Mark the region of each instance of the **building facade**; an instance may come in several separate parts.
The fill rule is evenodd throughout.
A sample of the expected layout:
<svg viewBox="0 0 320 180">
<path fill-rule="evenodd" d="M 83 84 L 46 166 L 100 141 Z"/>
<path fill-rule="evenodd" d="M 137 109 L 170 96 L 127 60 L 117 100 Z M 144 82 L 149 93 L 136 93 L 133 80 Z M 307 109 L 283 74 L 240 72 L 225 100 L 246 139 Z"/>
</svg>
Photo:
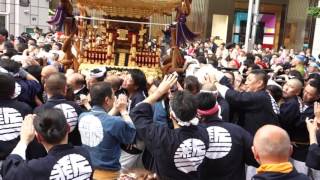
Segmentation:
<svg viewBox="0 0 320 180">
<path fill-rule="evenodd" d="M 33 28 L 37 26 L 44 31 L 44 32 L 48 30 L 49 26 L 46 21 L 48 20 L 48 16 L 49 0 L 0 0 L 0 27 L 4 27 L 12 34 L 16 36 L 20 35 L 23 32 L 32 32 Z"/>
<path fill-rule="evenodd" d="M 314 38 L 313 45 L 312 53 L 314 57 L 319 57 L 320 60 L 320 18 L 317 18 L 315 25 L 314 32 L 315 30 L 314 34 Z M 318 5 L 320 8 L 320 0 L 319 1 Z"/>
<path fill-rule="evenodd" d="M 309 7 L 318 5 L 318 0 L 260 0 L 260 9 L 258 19 L 259 20 L 256 37 L 256 44 L 261 44 L 265 47 L 274 48 L 276 49 L 282 46 L 287 48 L 299 50 L 313 47 L 315 31 L 316 19 L 308 16 L 307 12 Z M 206 5 L 206 13 L 205 22 L 207 22 L 204 28 L 204 37 L 217 36 L 219 37 L 227 42 L 231 42 L 243 44 L 245 39 L 245 36 L 248 12 L 248 4 L 249 0 L 207 0 Z"/>
</svg>

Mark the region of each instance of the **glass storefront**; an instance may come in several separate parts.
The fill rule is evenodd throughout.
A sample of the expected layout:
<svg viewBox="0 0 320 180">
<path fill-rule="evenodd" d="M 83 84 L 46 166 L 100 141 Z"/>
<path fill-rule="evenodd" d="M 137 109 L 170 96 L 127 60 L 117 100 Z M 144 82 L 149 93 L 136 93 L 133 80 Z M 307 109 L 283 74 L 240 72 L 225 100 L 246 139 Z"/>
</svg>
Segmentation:
<svg viewBox="0 0 320 180">
<path fill-rule="evenodd" d="M 313 42 L 315 23 L 315 18 L 308 16 L 307 11 L 310 6 L 317 6 L 319 0 L 290 0 L 287 4 L 283 4 L 276 1 L 270 0 L 270 3 L 260 3 L 260 9 L 259 22 L 257 30 L 256 39 L 256 44 L 261 44 L 265 47 L 278 49 L 280 46 L 284 46 L 289 49 L 294 49 L 297 51 L 307 48 L 311 48 Z M 246 27 L 247 21 L 247 13 L 248 3 L 241 1 L 236 1 L 235 6 L 236 10 L 235 11 L 233 33 L 233 42 L 243 44 L 245 40 Z"/>
<path fill-rule="evenodd" d="M 255 44 L 262 44 L 264 48 L 273 48 L 275 38 L 276 18 L 275 14 L 260 14 L 258 17 L 258 24 L 256 36 L 256 40 Z M 241 11 L 237 11 L 235 14 L 234 30 L 233 37 L 233 42 L 239 44 L 244 44 L 246 31 L 247 19 L 247 12 Z"/>
</svg>

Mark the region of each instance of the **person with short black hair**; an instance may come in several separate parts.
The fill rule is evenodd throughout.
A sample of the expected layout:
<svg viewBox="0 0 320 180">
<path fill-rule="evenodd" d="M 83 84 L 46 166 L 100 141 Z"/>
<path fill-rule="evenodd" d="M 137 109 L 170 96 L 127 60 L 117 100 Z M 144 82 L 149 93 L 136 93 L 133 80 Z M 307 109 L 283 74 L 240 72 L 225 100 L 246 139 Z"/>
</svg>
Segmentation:
<svg viewBox="0 0 320 180">
<path fill-rule="evenodd" d="M 222 121 L 219 117 L 220 107 L 217 101 L 216 95 L 214 92 L 206 91 L 201 91 L 196 97 L 199 103 L 197 112 L 200 119 L 200 124 L 207 129 L 209 136 L 209 145 L 204 162 L 201 166 L 201 180 L 208 180 L 213 178 L 219 180 L 235 180 L 233 179 L 243 180 L 246 178 L 245 173 L 245 164 L 258 167 L 258 165 L 254 158 L 253 154 L 250 149 L 251 149 L 253 138 L 247 131 L 236 125 Z"/>
<path fill-rule="evenodd" d="M 29 114 L 32 113 L 32 109 L 26 104 L 11 98 L 14 96 L 15 88 L 15 80 L 13 76 L 7 73 L 0 73 L 0 118 L 0 158 L 0 164 L 7 157 L 17 144 L 19 140 L 19 134 L 22 122 L 24 117 Z M 0 178 L 1 180 L 1 175 Z"/>
<path fill-rule="evenodd" d="M 320 115 L 320 104 L 317 102 L 315 102 L 314 106 L 314 110 L 315 118 L 313 119 L 306 119 L 306 123 L 307 127 L 309 133 L 310 145 L 308 153 L 306 160 L 306 165 L 310 168 L 317 169 L 315 170 L 320 170 L 320 153 L 319 155 L 320 150 L 319 141 L 317 137 L 318 132 L 319 134 Z"/>
<path fill-rule="evenodd" d="M 110 85 L 105 82 L 98 82 L 91 87 L 90 93 L 92 109 L 88 112 L 81 114 L 79 121 L 79 129 L 83 146 L 89 150 L 92 160 L 93 166 L 95 170 L 94 179 L 100 180 L 105 179 L 117 179 L 121 165 L 119 161 L 121 152 L 120 143 L 127 144 L 131 144 L 135 138 L 136 132 L 135 128 L 128 114 L 127 107 L 127 100 L 126 96 L 122 95 L 119 96 L 115 104 L 114 102 L 114 94 Z M 108 115 L 108 113 L 112 108 L 123 117 L 120 117 Z M 116 106 L 112 107 L 114 103 Z"/>
<path fill-rule="evenodd" d="M 0 34 L 1 38 L 0 39 L 0 43 L 1 43 L 6 40 L 7 40 L 7 39 L 9 35 L 8 31 L 6 29 L 2 28 L 0 28 Z M 1 40 L 2 38 L 2 42 Z"/>
<path fill-rule="evenodd" d="M 179 91 L 175 93 L 170 101 L 170 117 L 174 125 L 174 129 L 169 129 L 168 127 L 160 125 L 153 120 L 153 114 L 152 105 L 158 101 L 162 96 L 168 92 L 173 85 L 177 83 L 177 78 L 176 74 L 171 74 L 173 75 L 166 76 L 156 91 L 135 107 L 130 114 L 137 130 L 137 134 L 144 142 L 148 150 L 154 156 L 154 163 L 152 170 L 158 174 L 161 179 L 200 179 L 199 166 L 204 160 L 209 141 L 208 135 L 205 129 L 197 125 L 198 123 L 196 117 L 198 104 L 196 99 L 189 91 Z"/>
<path fill-rule="evenodd" d="M 84 148 L 73 146 L 68 143 L 68 133 L 70 128 L 64 115 L 61 110 L 52 108 L 53 109 L 47 109 L 35 115 L 30 115 L 25 118 L 22 126 L 20 140 L 18 144 L 12 152 L 6 159 L 4 162 L 2 172 L 3 178 L 7 180 L 41 179 L 66 179 L 70 178 L 91 179 L 93 171 L 91 166 L 91 162 L 89 154 Z M 27 146 L 35 137 L 45 148 L 48 153 L 48 155 L 42 158 L 29 161 L 26 161 L 26 150 Z"/>
<path fill-rule="evenodd" d="M 78 105 L 82 105 L 81 102 L 81 96 L 87 96 L 89 92 L 86 86 L 86 82 L 84 76 L 78 73 L 74 73 L 67 77 L 67 84 L 71 86 L 73 89 L 73 93 L 75 97 L 75 99 Z"/>
<path fill-rule="evenodd" d="M 3 53 L 4 47 L 3 47 L 4 45 L 4 41 L 5 43 L 8 39 L 8 31 L 6 29 L 2 28 L 0 28 L 0 56 L 3 55 L 4 51 Z"/>
<path fill-rule="evenodd" d="M 279 125 L 278 118 L 279 113 L 279 108 L 276 102 L 270 93 L 266 91 L 268 80 L 268 75 L 262 70 L 255 70 L 251 71 L 246 80 L 246 92 L 239 92 L 235 90 L 230 89 L 226 86 L 219 83 L 225 75 L 223 73 L 216 70 L 213 74 L 213 78 L 215 78 L 214 84 L 217 86 L 217 89 L 223 98 L 225 98 L 230 105 L 231 109 L 233 110 L 235 109 L 240 110 L 239 124 L 245 129 L 253 135 L 254 135 L 257 129 L 266 124 L 272 124 Z"/>
<path fill-rule="evenodd" d="M 279 107 L 277 103 L 274 99 L 272 95 L 266 90 L 268 81 L 268 76 L 265 71 L 261 70 L 255 70 L 251 71 L 246 79 L 245 83 L 246 87 L 245 92 L 241 92 L 231 89 L 226 86 L 221 84 L 224 77 L 223 73 L 217 70 L 216 70 L 208 77 L 213 79 L 213 82 L 221 96 L 229 103 L 231 111 L 236 112 L 239 118 L 235 120 L 232 120 L 236 122 L 246 130 L 252 135 L 254 135 L 258 129 L 264 125 L 268 124 L 279 125 L 279 116 L 280 112 Z M 255 172 L 255 168 L 251 166 L 247 167 L 247 178 L 251 180 L 251 178 Z"/>
<path fill-rule="evenodd" d="M 312 119 L 315 117 L 314 104 L 320 100 L 320 80 L 311 80 L 305 87 L 303 92 L 303 96 L 302 100 L 303 100 L 302 106 L 300 112 L 300 118 L 294 122 L 294 128 L 296 128 L 292 131 L 291 138 L 292 144 L 294 144 L 293 149 L 292 157 L 292 161 L 294 165 L 298 172 L 303 173 L 307 175 L 312 175 L 315 179 L 319 179 L 320 175 L 319 171 L 317 171 L 310 169 L 306 166 L 306 160 L 308 152 L 310 146 L 309 141 L 309 135 L 308 130 L 306 124 L 306 119 Z"/>
<path fill-rule="evenodd" d="M 48 97 L 48 99 L 46 103 L 42 105 L 37 107 L 34 111 L 36 114 L 43 111 L 47 109 L 54 108 L 61 109 L 64 113 L 68 123 L 70 127 L 69 140 L 73 145 L 81 145 L 81 140 L 80 135 L 78 129 L 78 120 L 79 116 L 82 112 L 82 109 L 75 102 L 66 100 L 67 86 L 66 78 L 64 74 L 60 73 L 56 73 L 49 76 L 45 82 L 44 87 L 46 93 Z M 42 150 L 40 153 L 41 148 L 39 148 L 39 152 L 35 152 L 31 151 L 28 155 L 28 158 L 37 158 L 46 154 Z"/>
<path fill-rule="evenodd" d="M 128 109 L 129 114 L 133 108 L 138 104 L 144 100 L 148 94 L 147 93 L 147 80 L 145 75 L 144 72 L 139 69 L 131 69 L 133 70 L 129 70 L 127 75 L 124 80 L 122 84 L 122 88 L 127 92 L 128 100 L 129 100 Z M 121 145 L 122 150 L 121 155 L 120 162 L 122 166 L 123 169 L 142 168 L 142 155 L 144 148 L 144 144 L 140 141 L 139 136 L 137 136 L 134 145 Z M 128 148 L 131 146 L 133 148 Z"/>
<path fill-rule="evenodd" d="M 25 73 L 28 74 L 22 68 L 21 70 L 21 65 L 17 62 L 7 59 L 3 59 L 5 60 L 0 60 L 0 67 L 1 67 L 10 73 L 13 74 L 16 81 L 16 86 L 15 93 L 13 98 L 14 98 L 22 102 L 26 103 L 33 108 L 37 106 L 39 104 L 36 102 L 40 101 L 38 97 L 37 98 L 37 94 L 41 92 L 42 90 L 41 84 L 35 79 L 36 80 L 28 80 L 27 77 L 21 77 L 21 74 Z"/>
<path fill-rule="evenodd" d="M 17 51 L 14 48 L 14 44 L 13 46 L 12 42 L 8 41 L 4 41 L 6 42 L 3 42 L 3 46 L 2 53 L 4 53 L 0 56 L 10 59 L 14 56 L 17 55 Z"/>
<path fill-rule="evenodd" d="M 187 76 L 184 80 L 184 89 L 195 95 L 198 93 L 199 93 L 200 89 L 201 89 L 201 85 L 198 80 L 197 77 L 193 76 Z"/>
<path fill-rule="evenodd" d="M 267 90 L 272 96 L 278 104 L 279 104 L 279 103 L 282 99 L 283 92 L 282 87 L 280 87 L 276 85 L 268 85 L 267 88 Z"/>
</svg>

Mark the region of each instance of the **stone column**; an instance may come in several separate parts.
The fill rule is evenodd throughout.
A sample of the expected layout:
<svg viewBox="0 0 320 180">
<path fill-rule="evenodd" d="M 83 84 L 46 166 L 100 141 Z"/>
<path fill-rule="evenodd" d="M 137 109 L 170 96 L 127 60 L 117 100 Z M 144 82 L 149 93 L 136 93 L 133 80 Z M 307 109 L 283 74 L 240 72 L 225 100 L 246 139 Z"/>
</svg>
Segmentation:
<svg viewBox="0 0 320 180">
<path fill-rule="evenodd" d="M 317 18 L 315 28 L 314 40 L 313 44 L 313 48 L 312 52 L 314 57 L 318 58 L 318 56 L 320 53 L 320 18 Z M 320 7 L 320 2 L 319 0 L 318 6 Z"/>
</svg>

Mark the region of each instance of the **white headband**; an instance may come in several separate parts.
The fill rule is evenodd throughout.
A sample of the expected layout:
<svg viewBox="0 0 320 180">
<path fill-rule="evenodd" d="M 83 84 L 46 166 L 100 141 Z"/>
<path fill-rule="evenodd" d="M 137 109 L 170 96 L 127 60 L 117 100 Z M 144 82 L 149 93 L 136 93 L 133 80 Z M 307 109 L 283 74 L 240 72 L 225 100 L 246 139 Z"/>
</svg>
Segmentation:
<svg viewBox="0 0 320 180">
<path fill-rule="evenodd" d="M 191 120 L 188 122 L 183 121 L 177 117 L 175 113 L 170 106 L 170 110 L 172 114 L 172 115 L 177 122 L 179 126 L 185 127 L 189 127 L 189 126 L 193 125 L 195 126 L 199 124 L 199 119 L 196 117 Z"/>
</svg>

